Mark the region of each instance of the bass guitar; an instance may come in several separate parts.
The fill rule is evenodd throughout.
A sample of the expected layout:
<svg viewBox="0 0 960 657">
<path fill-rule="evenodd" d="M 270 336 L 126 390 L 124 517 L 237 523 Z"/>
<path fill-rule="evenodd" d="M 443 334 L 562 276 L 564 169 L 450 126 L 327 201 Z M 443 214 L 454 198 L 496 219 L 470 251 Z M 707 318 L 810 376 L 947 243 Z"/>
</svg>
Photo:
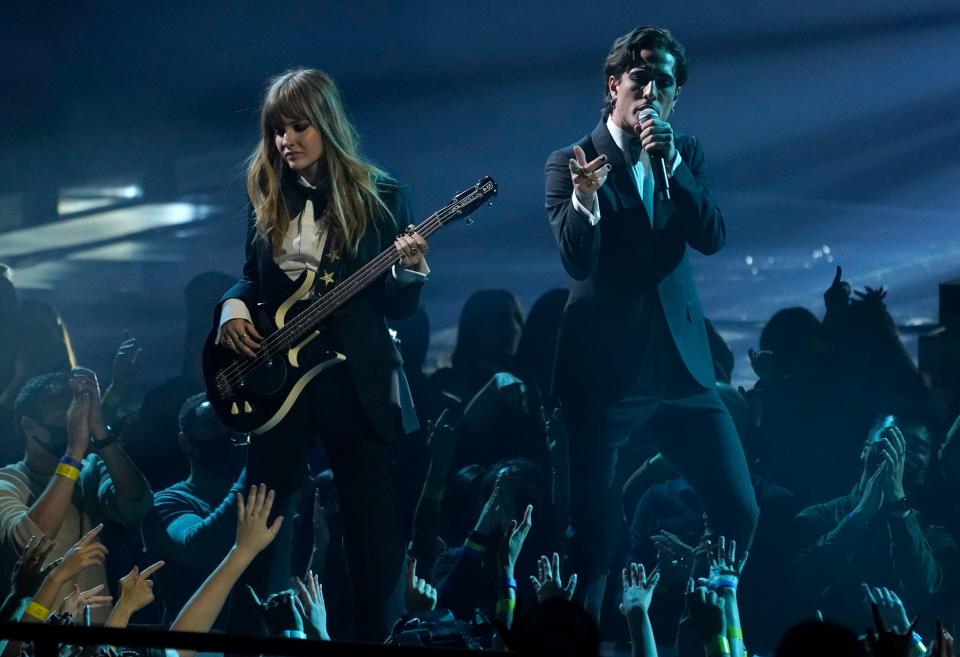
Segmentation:
<svg viewBox="0 0 960 657">
<path fill-rule="evenodd" d="M 317 271 L 308 268 L 297 280 L 297 290 L 275 309 L 260 303 L 253 313 L 253 322 L 259 334 L 264 338 L 254 358 L 237 354 L 217 342 L 217 330 L 212 331 L 204 346 L 202 364 L 208 400 L 226 427 L 243 434 L 261 434 L 277 426 L 290 411 L 307 385 L 325 370 L 346 360 L 346 355 L 325 347 L 322 340 L 314 340 L 322 334 L 324 321 L 358 293 L 389 270 L 398 260 L 397 250 L 391 246 L 320 296 L 307 301 L 300 301 L 317 283 Z M 457 193 L 450 202 L 416 226 L 416 232 L 426 238 L 440 228 L 459 219 L 467 217 L 497 194 L 497 185 L 491 177 L 485 177 L 469 190 Z M 330 283 L 321 275 L 320 282 Z"/>
</svg>

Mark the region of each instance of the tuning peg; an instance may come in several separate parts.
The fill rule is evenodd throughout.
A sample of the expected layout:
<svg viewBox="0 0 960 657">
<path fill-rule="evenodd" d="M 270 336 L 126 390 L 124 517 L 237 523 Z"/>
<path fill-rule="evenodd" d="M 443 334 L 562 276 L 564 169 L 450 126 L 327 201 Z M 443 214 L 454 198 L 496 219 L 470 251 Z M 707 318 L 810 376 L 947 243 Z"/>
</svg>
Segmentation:
<svg viewBox="0 0 960 657">
<path fill-rule="evenodd" d="M 471 218 L 467 218 L 465 221 L 465 224 L 468 225 L 472 225 L 474 222 L 475 221 Z"/>
</svg>

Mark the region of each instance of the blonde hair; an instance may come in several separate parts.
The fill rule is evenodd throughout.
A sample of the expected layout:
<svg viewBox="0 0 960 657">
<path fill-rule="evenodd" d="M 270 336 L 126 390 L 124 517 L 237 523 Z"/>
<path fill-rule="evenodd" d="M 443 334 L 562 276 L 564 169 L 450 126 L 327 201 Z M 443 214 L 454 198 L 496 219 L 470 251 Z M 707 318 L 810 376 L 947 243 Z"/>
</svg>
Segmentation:
<svg viewBox="0 0 960 657">
<path fill-rule="evenodd" d="M 378 192 L 377 180 L 387 175 L 363 158 L 359 151 L 357 133 L 347 118 L 336 86 L 328 75 L 316 69 L 299 69 L 286 72 L 271 79 L 264 100 L 261 113 L 262 137 L 248 161 L 247 174 L 247 192 L 255 212 L 257 235 L 268 241 L 275 250 L 281 242 L 284 232 L 292 218 L 282 192 L 281 182 L 290 172 L 274 144 L 274 131 L 288 121 L 306 121 L 320 132 L 323 140 L 323 153 L 320 166 L 328 184 L 329 198 L 327 209 L 328 229 L 335 247 L 354 253 L 367 227 L 369 218 L 378 216 L 381 210 L 391 217 L 390 211 Z"/>
</svg>

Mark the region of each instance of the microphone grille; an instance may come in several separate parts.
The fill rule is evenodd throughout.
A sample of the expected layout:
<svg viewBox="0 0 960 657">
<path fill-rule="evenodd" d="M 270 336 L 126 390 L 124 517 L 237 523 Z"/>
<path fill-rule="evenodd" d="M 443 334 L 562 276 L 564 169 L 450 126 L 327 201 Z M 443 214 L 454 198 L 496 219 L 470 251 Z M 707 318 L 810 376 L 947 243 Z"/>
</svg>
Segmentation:
<svg viewBox="0 0 960 657">
<path fill-rule="evenodd" d="M 647 107 L 640 111 L 637 115 L 639 121 L 649 118 L 659 118 L 658 112 L 652 107 Z"/>
</svg>

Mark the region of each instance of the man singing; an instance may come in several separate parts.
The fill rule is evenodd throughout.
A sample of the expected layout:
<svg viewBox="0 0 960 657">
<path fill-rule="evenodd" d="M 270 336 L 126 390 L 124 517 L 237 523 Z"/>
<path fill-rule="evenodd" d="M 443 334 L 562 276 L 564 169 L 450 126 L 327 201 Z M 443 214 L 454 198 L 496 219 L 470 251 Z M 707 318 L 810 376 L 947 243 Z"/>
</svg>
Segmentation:
<svg viewBox="0 0 960 657">
<path fill-rule="evenodd" d="M 734 538 L 743 549 L 749 545 L 759 513 L 741 445 L 733 423 L 717 392 L 702 310 L 687 257 L 687 245 L 709 256 L 725 244 L 724 218 L 708 190 L 701 144 L 691 136 L 675 136 L 668 119 L 688 74 L 684 48 L 668 31 L 657 27 L 638 27 L 614 42 L 604 62 L 605 100 L 600 124 L 575 144 L 552 153 L 546 163 L 546 208 L 566 271 L 574 280 L 559 336 L 555 386 L 563 407 L 570 448 L 572 536 L 568 548 L 572 568 L 578 573 L 589 611 L 599 618 L 605 578 L 623 526 L 617 491 L 612 487 L 618 452 L 632 432 L 655 416 L 669 431 L 656 437 L 658 449 L 694 488 L 707 514 L 707 534 Z"/>
</svg>

